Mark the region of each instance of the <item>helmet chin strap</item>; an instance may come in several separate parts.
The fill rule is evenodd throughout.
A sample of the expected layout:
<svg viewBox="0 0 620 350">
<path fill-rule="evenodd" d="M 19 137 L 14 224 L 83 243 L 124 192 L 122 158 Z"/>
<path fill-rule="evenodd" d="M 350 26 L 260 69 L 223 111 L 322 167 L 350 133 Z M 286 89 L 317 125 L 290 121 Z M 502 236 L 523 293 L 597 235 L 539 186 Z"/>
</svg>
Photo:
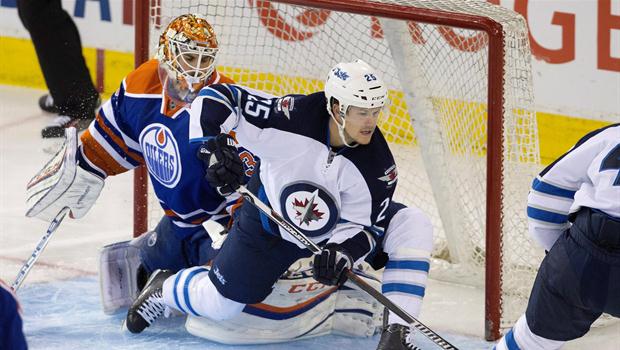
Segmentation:
<svg viewBox="0 0 620 350">
<path fill-rule="evenodd" d="M 346 110 L 341 107 L 339 108 L 339 112 L 342 122 L 342 124 L 339 123 L 331 112 L 330 115 L 334 121 L 335 121 L 338 128 L 338 133 L 341 140 L 344 144 L 346 146 L 352 148 L 356 147 L 360 144 L 354 142 L 351 144 L 348 143 L 346 137 L 345 125 L 346 125 L 345 111 Z"/>
</svg>

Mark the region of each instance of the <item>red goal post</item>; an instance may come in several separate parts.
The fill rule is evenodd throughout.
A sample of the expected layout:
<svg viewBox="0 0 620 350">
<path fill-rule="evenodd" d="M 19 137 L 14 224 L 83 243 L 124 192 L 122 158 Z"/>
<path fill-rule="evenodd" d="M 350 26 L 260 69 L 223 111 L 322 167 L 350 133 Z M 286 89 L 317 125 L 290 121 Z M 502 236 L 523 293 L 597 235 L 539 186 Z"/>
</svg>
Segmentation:
<svg viewBox="0 0 620 350">
<path fill-rule="evenodd" d="M 518 213 L 519 201 L 527 195 L 527 185 L 534 175 L 539 162 L 536 123 L 533 107 L 529 46 L 526 23 L 520 15 L 495 5 L 473 0 L 420 0 L 406 1 L 332 0 L 222 1 L 136 0 L 136 66 L 149 58 L 149 30 L 153 33 L 175 16 L 187 12 L 204 13 L 215 27 L 221 46 L 218 68 L 242 84 L 263 89 L 275 94 L 304 93 L 322 88 L 321 80 L 327 71 L 312 70 L 317 63 L 303 63 L 310 56 L 291 57 L 287 43 L 299 50 L 326 56 L 327 66 L 363 53 L 364 59 L 381 71 L 385 68 L 388 81 L 394 81 L 390 117 L 381 127 L 397 154 L 404 153 L 399 168 L 401 194 L 396 196 L 399 201 L 430 211 L 442 248 L 435 251 L 435 255 L 451 265 L 444 270 L 470 273 L 480 265 L 484 277 L 485 299 L 485 337 L 490 340 L 498 339 L 501 327 L 508 327 L 520 311 L 507 315 L 507 308 L 513 300 L 506 282 L 508 275 L 522 275 L 517 283 L 531 285 L 534 257 L 525 262 L 511 260 L 513 245 L 509 241 L 528 234 L 523 213 Z M 135 172 L 134 234 L 139 235 L 148 229 L 147 171 L 140 169 Z M 419 153 L 420 166 L 409 171 L 409 149 Z M 253 56 L 261 63 L 255 67 L 231 54 Z M 272 69 L 260 59 L 262 53 L 271 55 L 265 61 L 272 60 L 281 73 Z M 233 48 L 231 41 L 245 42 L 244 48 Z M 445 79 L 448 71 L 451 81 L 440 86 L 437 82 Z M 465 204 L 453 203 L 452 196 L 463 198 Z M 298 33 L 308 33 L 297 42 L 293 40 Z M 322 46 L 311 47 L 313 40 L 320 41 Z M 453 177 L 465 177 L 459 184 Z M 527 244 L 527 254 L 535 255 Z M 476 183 L 462 193 L 457 191 Z M 433 202 L 433 208 L 426 208 L 427 202 Z M 257 22 L 265 28 L 253 28 Z M 364 22 L 370 34 L 364 33 Z M 417 173 L 423 166 L 427 171 Z M 422 190 L 429 193 L 417 196 Z"/>
</svg>

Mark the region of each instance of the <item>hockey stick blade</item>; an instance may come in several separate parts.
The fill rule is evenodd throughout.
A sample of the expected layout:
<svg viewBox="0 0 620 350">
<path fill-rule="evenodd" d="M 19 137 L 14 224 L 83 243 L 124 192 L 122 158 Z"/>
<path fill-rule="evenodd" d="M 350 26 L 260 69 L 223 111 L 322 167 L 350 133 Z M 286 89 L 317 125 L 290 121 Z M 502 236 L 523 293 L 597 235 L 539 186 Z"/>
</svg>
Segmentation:
<svg viewBox="0 0 620 350">
<path fill-rule="evenodd" d="M 69 211 L 69 207 L 66 207 L 59 212 L 59 213 L 51 222 L 46 232 L 40 240 L 32 253 L 28 259 L 24 264 L 18 273 L 16 278 L 11 287 L 15 293 L 19 289 L 24 280 L 38 259 L 40 255 L 47 245 L 53 233 L 54 233 Z"/>
<path fill-rule="evenodd" d="M 459 350 L 457 348 L 431 329 L 403 310 L 374 288 L 356 275 L 352 271 L 347 270 L 347 277 L 359 287 L 378 301 L 388 309 L 406 321 L 430 340 L 443 349 L 448 350 Z M 245 186 L 240 186 L 237 190 L 245 199 L 266 215 L 273 221 L 294 237 L 314 254 L 319 254 L 321 250 L 318 246 L 294 226 L 287 222 L 284 218 L 247 189 Z"/>
</svg>

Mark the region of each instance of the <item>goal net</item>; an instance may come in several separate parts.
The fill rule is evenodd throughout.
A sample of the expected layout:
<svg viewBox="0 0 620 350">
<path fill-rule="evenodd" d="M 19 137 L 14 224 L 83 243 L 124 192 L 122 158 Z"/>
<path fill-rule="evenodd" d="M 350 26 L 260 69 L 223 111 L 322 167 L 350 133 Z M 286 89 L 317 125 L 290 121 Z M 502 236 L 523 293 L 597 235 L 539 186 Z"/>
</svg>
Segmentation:
<svg viewBox="0 0 620 350">
<path fill-rule="evenodd" d="M 360 58 L 381 72 L 390 89 L 389 114 L 379 124 L 397 160 L 399 179 L 395 200 L 422 209 L 431 217 L 435 228 L 435 248 L 430 277 L 480 286 L 486 290 L 486 339 L 498 339 L 502 328 L 509 327 L 523 311 L 541 256 L 528 237 L 525 211 L 528 188 L 539 167 L 537 126 L 533 105 L 530 53 L 526 23 L 521 16 L 507 9 L 478 0 L 284 1 L 231 0 L 151 0 L 148 24 L 150 57 L 154 52 L 160 32 L 171 19 L 185 13 L 202 13 L 215 28 L 220 46 L 218 70 L 241 84 L 277 95 L 321 91 L 328 71 L 336 63 Z M 153 228 L 163 213 L 152 194 L 147 217 L 138 218 Z"/>
</svg>

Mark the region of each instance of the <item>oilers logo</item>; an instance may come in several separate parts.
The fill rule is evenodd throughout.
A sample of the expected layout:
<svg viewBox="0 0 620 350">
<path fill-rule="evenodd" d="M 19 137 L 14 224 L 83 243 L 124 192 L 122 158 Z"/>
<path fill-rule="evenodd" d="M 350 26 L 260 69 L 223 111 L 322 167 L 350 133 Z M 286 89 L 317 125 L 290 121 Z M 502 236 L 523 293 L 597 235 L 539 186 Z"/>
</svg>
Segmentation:
<svg viewBox="0 0 620 350">
<path fill-rule="evenodd" d="M 315 184 L 307 182 L 300 182 L 285 186 L 280 196 L 280 203 L 284 217 L 287 221 L 292 223 L 309 237 L 317 237 L 322 236 L 330 232 L 335 226 L 339 218 L 339 210 L 333 197 L 321 187 Z"/>
<path fill-rule="evenodd" d="M 180 179 L 182 170 L 181 165 L 178 145 L 170 130 L 162 124 L 151 124 L 143 130 L 140 136 L 140 142 L 147 167 L 152 177 L 164 186 L 170 188 L 175 187 Z"/>
</svg>

